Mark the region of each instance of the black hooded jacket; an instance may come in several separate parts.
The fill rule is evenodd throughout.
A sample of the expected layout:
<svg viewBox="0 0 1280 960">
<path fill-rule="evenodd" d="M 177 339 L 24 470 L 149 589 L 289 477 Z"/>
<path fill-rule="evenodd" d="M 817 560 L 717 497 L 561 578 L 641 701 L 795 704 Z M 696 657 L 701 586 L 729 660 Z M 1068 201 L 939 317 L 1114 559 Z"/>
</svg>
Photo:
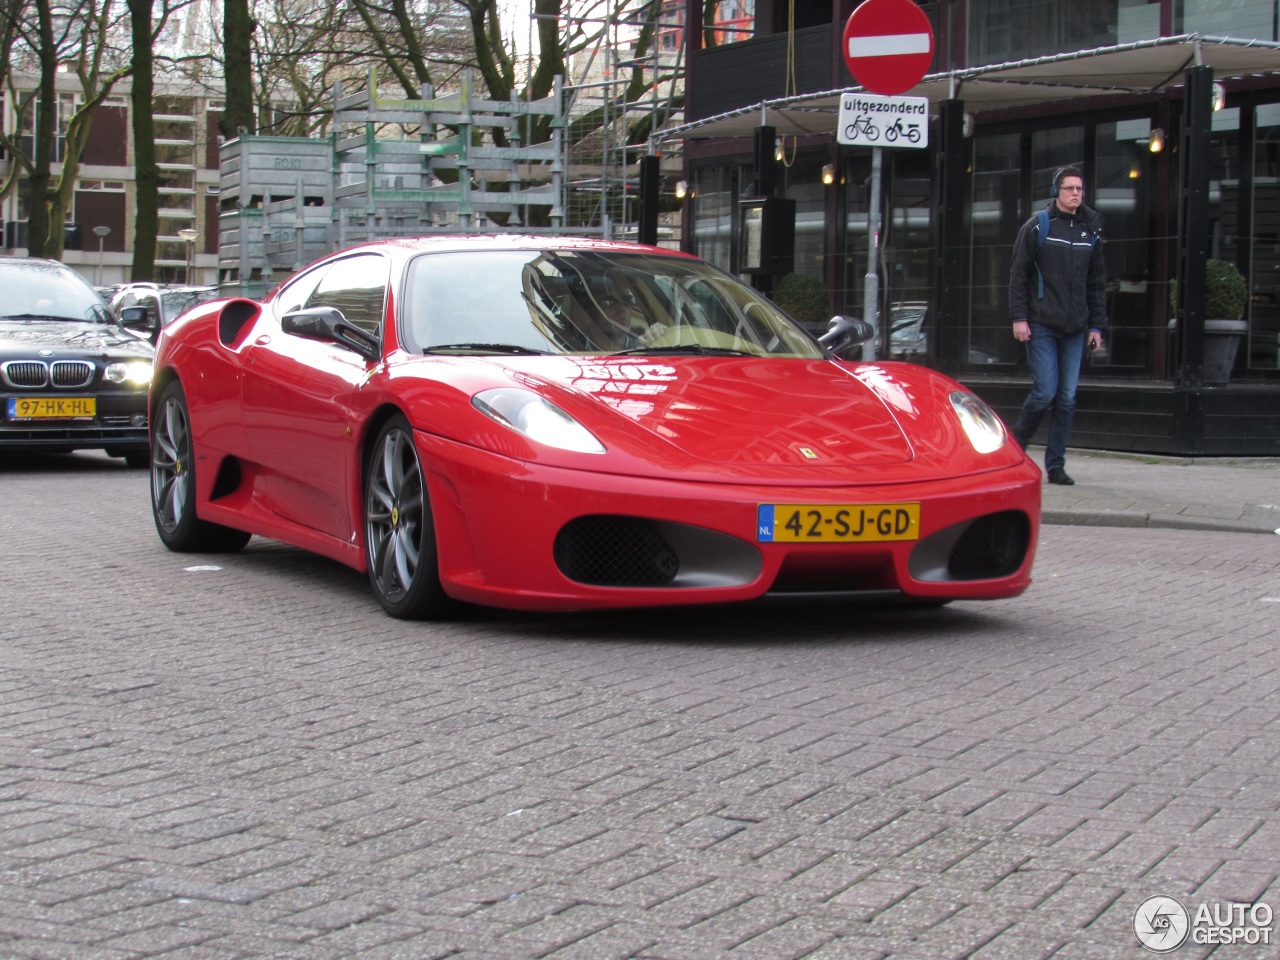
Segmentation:
<svg viewBox="0 0 1280 960">
<path fill-rule="evenodd" d="M 1063 212 L 1054 201 L 1049 201 L 1049 235 L 1040 242 L 1040 216 L 1031 217 L 1021 228 L 1014 244 L 1010 273 L 1009 306 L 1011 321 L 1026 320 L 1073 334 L 1089 329 L 1106 330 L 1106 273 L 1101 240 L 1101 228 L 1096 211 L 1082 204 L 1074 215 Z"/>
</svg>

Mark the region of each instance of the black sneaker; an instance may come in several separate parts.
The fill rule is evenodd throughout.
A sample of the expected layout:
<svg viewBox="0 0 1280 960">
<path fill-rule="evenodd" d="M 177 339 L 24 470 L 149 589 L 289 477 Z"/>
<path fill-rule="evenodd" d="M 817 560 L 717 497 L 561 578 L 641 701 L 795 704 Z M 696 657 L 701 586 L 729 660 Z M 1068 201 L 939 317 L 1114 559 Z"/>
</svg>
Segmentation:
<svg viewBox="0 0 1280 960">
<path fill-rule="evenodd" d="M 1053 467 L 1048 472 L 1048 482 L 1053 484 L 1062 485 L 1074 485 L 1075 481 L 1068 475 L 1062 467 Z"/>
</svg>

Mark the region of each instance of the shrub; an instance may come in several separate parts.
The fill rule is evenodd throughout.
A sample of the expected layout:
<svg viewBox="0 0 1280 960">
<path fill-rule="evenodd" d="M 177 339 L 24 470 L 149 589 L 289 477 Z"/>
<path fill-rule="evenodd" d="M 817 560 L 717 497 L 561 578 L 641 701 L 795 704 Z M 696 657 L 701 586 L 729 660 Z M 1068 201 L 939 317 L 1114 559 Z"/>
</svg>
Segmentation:
<svg viewBox="0 0 1280 960">
<path fill-rule="evenodd" d="M 1233 263 L 1219 259 L 1208 259 L 1206 263 L 1205 319 L 1226 319 L 1237 320 L 1243 318 L 1248 300 L 1248 286 L 1243 276 Z M 1170 282 L 1170 310 L 1176 315 L 1178 309 L 1177 292 L 1177 280 Z"/>
<path fill-rule="evenodd" d="M 776 285 L 772 297 L 773 301 L 786 312 L 801 323 L 816 325 L 824 325 L 830 318 L 830 302 L 828 293 L 822 281 L 809 275 L 791 273 L 783 276 Z"/>
</svg>

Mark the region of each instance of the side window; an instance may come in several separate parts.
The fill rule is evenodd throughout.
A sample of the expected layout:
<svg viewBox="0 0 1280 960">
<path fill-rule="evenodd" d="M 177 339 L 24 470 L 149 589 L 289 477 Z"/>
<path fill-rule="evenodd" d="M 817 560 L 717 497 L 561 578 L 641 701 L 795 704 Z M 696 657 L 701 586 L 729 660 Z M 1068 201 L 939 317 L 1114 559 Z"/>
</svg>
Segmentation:
<svg viewBox="0 0 1280 960">
<path fill-rule="evenodd" d="M 372 334 L 378 334 L 384 314 L 386 290 L 388 285 L 389 264 L 386 259 L 375 254 L 353 256 L 331 263 L 305 304 L 307 307 L 328 306 L 338 308 L 348 321 Z"/>
<path fill-rule="evenodd" d="M 277 319 L 292 311 L 300 309 L 304 306 L 320 279 L 326 271 L 328 267 L 323 267 L 302 274 L 287 282 L 273 301 L 274 312 Z"/>
</svg>

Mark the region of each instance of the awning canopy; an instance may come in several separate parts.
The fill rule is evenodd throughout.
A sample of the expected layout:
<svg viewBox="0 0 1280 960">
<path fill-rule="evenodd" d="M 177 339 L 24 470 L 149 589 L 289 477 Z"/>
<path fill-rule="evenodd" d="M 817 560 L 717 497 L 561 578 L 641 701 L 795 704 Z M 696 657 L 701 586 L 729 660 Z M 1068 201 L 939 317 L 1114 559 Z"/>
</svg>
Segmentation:
<svg viewBox="0 0 1280 960">
<path fill-rule="evenodd" d="M 1149 93 L 1182 84 L 1186 68 L 1200 64 L 1211 67 L 1217 80 L 1280 72 L 1280 43 L 1266 41 L 1188 34 L 929 75 L 903 96 L 927 97 L 931 106 L 948 99 L 963 100 L 966 110 L 974 113 L 1078 98 Z M 657 142 L 687 139 L 749 137 L 758 126 L 768 125 L 785 137 L 835 133 L 841 94 L 863 90 L 858 87 L 774 99 L 668 129 L 654 135 Z"/>
</svg>

